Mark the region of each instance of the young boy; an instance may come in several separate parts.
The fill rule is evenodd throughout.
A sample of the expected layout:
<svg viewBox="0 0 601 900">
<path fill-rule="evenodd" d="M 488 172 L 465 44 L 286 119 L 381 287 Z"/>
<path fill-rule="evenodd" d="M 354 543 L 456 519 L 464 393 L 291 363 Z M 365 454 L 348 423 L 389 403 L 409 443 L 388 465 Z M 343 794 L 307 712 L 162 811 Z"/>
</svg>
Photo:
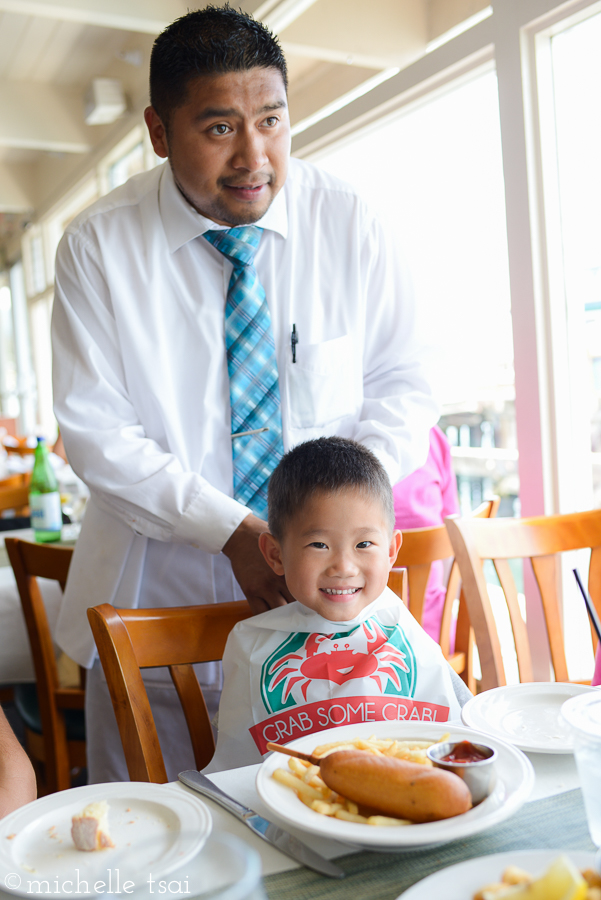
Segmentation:
<svg viewBox="0 0 601 900">
<path fill-rule="evenodd" d="M 285 743 L 297 737 L 336 726 L 371 721 L 445 721 L 459 717 L 461 707 L 472 695 L 445 660 L 438 645 L 425 633 L 386 582 L 401 543 L 401 533 L 394 530 L 395 513 L 391 486 L 382 465 L 368 449 L 353 440 L 331 437 L 302 443 L 285 455 L 271 476 L 268 500 L 269 532 L 260 536 L 260 548 L 270 567 L 283 576 L 296 602 L 260 614 L 236 625 L 228 640 L 223 660 L 224 684 L 219 713 L 217 750 L 208 772 L 260 762 L 268 741 Z"/>
</svg>

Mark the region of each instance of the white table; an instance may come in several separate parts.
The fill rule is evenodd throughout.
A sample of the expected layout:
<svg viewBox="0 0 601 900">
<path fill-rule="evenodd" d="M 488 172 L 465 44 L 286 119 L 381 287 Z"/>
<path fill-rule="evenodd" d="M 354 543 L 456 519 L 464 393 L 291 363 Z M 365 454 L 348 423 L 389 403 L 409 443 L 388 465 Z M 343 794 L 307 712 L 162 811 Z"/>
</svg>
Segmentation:
<svg viewBox="0 0 601 900">
<path fill-rule="evenodd" d="M 237 819 L 207 798 L 201 797 L 213 816 L 213 831 L 228 832 L 236 836 L 253 848 L 259 855 L 264 876 L 298 868 L 298 864 L 257 837 Z M 535 786 L 530 799 L 537 800 L 580 787 L 573 755 L 554 755 L 530 754 L 530 758 L 534 766 L 536 777 Z M 255 765 L 238 769 L 212 774 L 211 779 L 216 785 L 242 803 L 269 818 L 269 811 L 264 807 L 255 790 L 255 779 L 259 766 Z M 312 836 L 304 832 L 290 828 L 292 832 L 317 852 L 329 859 L 356 852 L 355 848 L 334 841 Z M 198 857 L 169 875 L 173 879 L 189 879 L 190 886 L 201 884 L 204 876 L 201 851 Z M 0 900 L 14 900 L 14 896 L 0 890 Z M 140 900 L 144 893 L 143 889 L 133 895 L 134 900 Z M 178 782 L 176 790 L 190 791 Z M 175 900 L 175 895 L 163 894 L 166 900 Z M 187 900 L 193 900 L 195 892 L 191 890 Z"/>
<path fill-rule="evenodd" d="M 580 784 L 573 755 L 527 754 L 535 769 L 536 779 L 534 789 L 529 799 L 535 800 L 577 788 Z M 261 857 L 264 876 L 299 867 L 298 864 L 254 835 L 251 830 L 208 798 L 201 798 L 210 809 L 216 830 L 228 831 L 243 839 L 257 851 Z M 216 785 L 242 803 L 269 819 L 271 814 L 262 803 L 255 789 L 255 780 L 259 765 L 210 774 L 210 778 Z M 344 844 L 318 837 L 314 837 L 298 829 L 288 829 L 317 852 L 329 859 L 357 851 Z M 180 788 L 193 794 L 192 790 L 179 783 Z"/>
</svg>

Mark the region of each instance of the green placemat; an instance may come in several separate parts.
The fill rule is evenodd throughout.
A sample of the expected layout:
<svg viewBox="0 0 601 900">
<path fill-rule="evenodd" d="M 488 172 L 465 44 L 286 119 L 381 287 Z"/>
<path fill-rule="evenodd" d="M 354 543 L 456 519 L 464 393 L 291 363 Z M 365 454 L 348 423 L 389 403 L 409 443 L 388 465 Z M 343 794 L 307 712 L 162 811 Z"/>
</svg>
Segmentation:
<svg viewBox="0 0 601 900">
<path fill-rule="evenodd" d="M 263 881 L 269 900 L 389 900 L 393 900 L 413 884 L 435 871 L 467 859 L 508 850 L 547 849 L 594 851 L 587 826 L 581 791 L 578 789 L 526 804 L 518 813 L 507 821 L 476 836 L 424 851 L 413 851 L 401 854 L 378 853 L 365 851 L 338 859 L 337 862 L 346 873 L 346 878 L 339 881 L 321 876 L 304 868 L 268 876 Z"/>
</svg>

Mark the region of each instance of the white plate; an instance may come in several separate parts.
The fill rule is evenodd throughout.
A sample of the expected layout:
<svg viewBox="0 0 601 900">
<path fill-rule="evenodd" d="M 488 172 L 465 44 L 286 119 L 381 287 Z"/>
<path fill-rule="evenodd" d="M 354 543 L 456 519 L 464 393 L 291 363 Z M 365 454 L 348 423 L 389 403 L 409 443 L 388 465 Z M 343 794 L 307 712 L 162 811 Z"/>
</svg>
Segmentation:
<svg viewBox="0 0 601 900">
<path fill-rule="evenodd" d="M 511 851 L 475 858 L 443 869 L 423 879 L 401 894 L 396 900 L 431 900 L 438 897 L 448 900 L 472 900 L 473 895 L 485 885 L 500 880 L 503 871 L 510 865 L 517 865 L 539 878 L 557 857 L 563 853 L 580 869 L 593 868 L 595 857 L 594 853 L 553 850 L 535 850 L 533 851 Z"/>
<path fill-rule="evenodd" d="M 310 753 L 316 746 L 328 742 L 375 735 L 379 738 L 438 740 L 443 734 L 450 732 L 450 740 L 469 739 L 477 743 L 484 743 L 497 750 L 497 782 L 493 793 L 479 805 L 466 813 L 450 819 L 435 822 L 390 828 L 383 828 L 347 822 L 318 814 L 303 804 L 292 790 L 275 781 L 271 776 L 276 768 L 288 766 L 282 754 L 273 753 L 263 763 L 257 775 L 256 787 L 259 795 L 268 808 L 283 821 L 305 831 L 364 848 L 396 851 L 449 842 L 478 833 L 506 819 L 521 807 L 531 792 L 534 782 L 534 771 L 528 759 L 518 750 L 506 743 L 466 728 L 450 724 L 394 722 L 374 722 L 341 727 L 306 736 L 289 743 L 290 747 Z"/>
<path fill-rule="evenodd" d="M 212 821 L 208 808 L 199 800 L 174 786 L 132 782 L 91 785 L 52 794 L 22 807 L 0 821 L 0 885 L 13 893 L 30 896 L 34 893 L 50 893 L 56 896 L 89 897 L 96 894 L 123 891 L 124 881 L 134 882 L 129 892 L 147 881 L 150 875 L 157 879 L 190 860 L 200 849 L 211 831 Z M 109 804 L 109 830 L 116 847 L 94 852 L 81 852 L 76 849 L 71 838 L 71 821 L 88 803 L 105 799 Z M 106 887 L 94 891 L 92 885 L 100 880 Z M 42 882 L 41 889 L 31 888 L 38 880 Z M 47 891 L 43 881 L 50 882 Z M 77 890 L 77 877 L 82 887 Z"/>
<path fill-rule="evenodd" d="M 583 685 L 555 682 L 537 683 L 525 683 L 491 689 L 475 696 L 462 708 L 462 720 L 466 725 L 506 741 L 527 752 L 562 754 L 573 753 L 573 743 L 569 726 L 560 718 L 561 705 L 568 699 L 582 693 L 598 689 Z"/>
</svg>

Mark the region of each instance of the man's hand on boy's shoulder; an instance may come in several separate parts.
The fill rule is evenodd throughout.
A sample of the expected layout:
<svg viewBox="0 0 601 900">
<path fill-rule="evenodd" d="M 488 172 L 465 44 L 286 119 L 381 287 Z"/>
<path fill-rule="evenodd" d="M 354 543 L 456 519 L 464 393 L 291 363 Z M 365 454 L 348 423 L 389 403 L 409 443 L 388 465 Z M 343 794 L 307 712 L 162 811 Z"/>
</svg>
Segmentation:
<svg viewBox="0 0 601 900">
<path fill-rule="evenodd" d="M 230 560 L 234 576 L 242 589 L 254 615 L 293 601 L 293 597 L 289 593 L 283 576 L 277 576 L 267 564 L 258 546 L 259 535 L 268 530 L 267 523 L 251 513 L 240 524 L 223 547 L 223 552 Z"/>
</svg>

